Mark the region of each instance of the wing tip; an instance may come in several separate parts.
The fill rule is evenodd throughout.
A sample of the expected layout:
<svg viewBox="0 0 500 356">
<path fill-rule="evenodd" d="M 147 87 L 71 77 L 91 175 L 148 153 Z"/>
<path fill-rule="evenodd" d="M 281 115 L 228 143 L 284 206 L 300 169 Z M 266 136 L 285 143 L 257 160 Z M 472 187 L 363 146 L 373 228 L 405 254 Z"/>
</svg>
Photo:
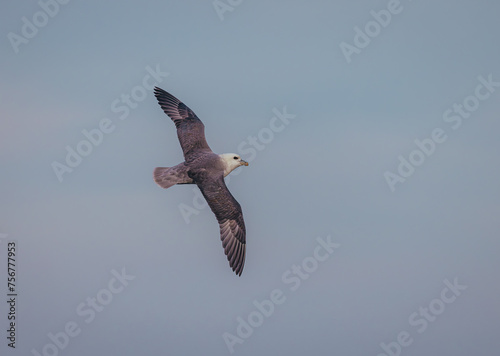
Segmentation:
<svg viewBox="0 0 500 356">
<path fill-rule="evenodd" d="M 238 241 L 239 246 L 235 257 L 234 262 L 227 255 L 230 266 L 235 274 L 239 277 L 240 277 L 243 271 L 244 266 L 245 262 L 245 257 L 246 243 L 242 243 Z"/>
<path fill-rule="evenodd" d="M 166 96 L 167 98 L 171 96 L 173 97 L 173 96 L 164 90 L 156 86 L 154 88 L 154 95 L 159 101 L 162 96 L 164 97 Z"/>
<path fill-rule="evenodd" d="M 226 220 L 219 221 L 220 227 L 220 235 L 223 248 L 230 267 L 237 276 L 241 276 L 244 267 L 246 251 L 245 230 L 244 226 L 237 225 L 238 229 L 234 230 L 231 226 L 232 222 L 237 224 L 235 220 Z"/>
</svg>

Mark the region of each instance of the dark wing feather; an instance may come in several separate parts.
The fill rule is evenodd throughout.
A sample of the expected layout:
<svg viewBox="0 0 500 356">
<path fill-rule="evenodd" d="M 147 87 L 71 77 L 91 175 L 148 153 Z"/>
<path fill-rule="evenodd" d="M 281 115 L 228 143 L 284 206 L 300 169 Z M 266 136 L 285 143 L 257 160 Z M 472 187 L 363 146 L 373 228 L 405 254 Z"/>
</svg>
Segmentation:
<svg viewBox="0 0 500 356">
<path fill-rule="evenodd" d="M 216 177 L 209 176 L 206 171 L 194 177 L 195 181 L 216 217 L 219 223 L 220 229 L 220 234 L 223 247 L 231 268 L 240 277 L 244 266 L 245 259 L 246 239 L 246 231 L 240 204 L 235 199 L 230 192 L 225 184 L 222 174 Z"/>
<path fill-rule="evenodd" d="M 172 119 L 176 126 L 178 138 L 182 148 L 185 160 L 189 162 L 189 156 L 198 151 L 212 152 L 206 141 L 204 131 L 204 126 L 202 122 L 192 110 L 172 95 L 158 87 L 155 86 L 154 93 L 163 111 Z"/>
</svg>

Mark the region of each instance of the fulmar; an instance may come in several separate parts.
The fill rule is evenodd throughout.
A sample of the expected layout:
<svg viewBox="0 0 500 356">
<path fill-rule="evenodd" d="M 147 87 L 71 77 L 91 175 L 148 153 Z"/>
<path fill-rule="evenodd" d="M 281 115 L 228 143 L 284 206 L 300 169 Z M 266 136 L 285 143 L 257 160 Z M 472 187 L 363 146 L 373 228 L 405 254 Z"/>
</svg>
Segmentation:
<svg viewBox="0 0 500 356">
<path fill-rule="evenodd" d="M 177 134 L 183 153 L 185 161 L 173 167 L 158 167 L 154 169 L 153 177 L 155 182 L 162 188 L 168 188 L 176 184 L 196 184 L 216 217 L 220 227 L 220 235 L 225 254 L 233 271 L 240 277 L 245 261 L 246 231 L 240 204 L 235 199 L 227 188 L 224 179 L 231 171 L 240 166 L 248 166 L 247 162 L 241 159 L 239 155 L 234 153 L 216 154 L 211 150 L 207 143 L 204 132 L 204 125 L 194 112 L 174 96 L 155 86 L 154 93 L 162 109 L 174 122 L 177 130 Z"/>
</svg>

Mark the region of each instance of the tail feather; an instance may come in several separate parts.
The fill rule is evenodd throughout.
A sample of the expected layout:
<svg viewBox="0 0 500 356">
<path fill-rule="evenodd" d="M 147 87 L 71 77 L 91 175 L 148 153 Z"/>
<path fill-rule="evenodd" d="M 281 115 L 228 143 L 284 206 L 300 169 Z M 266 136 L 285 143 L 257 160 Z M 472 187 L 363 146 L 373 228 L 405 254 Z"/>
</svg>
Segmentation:
<svg viewBox="0 0 500 356">
<path fill-rule="evenodd" d="M 156 167 L 154 170 L 153 174 L 153 178 L 156 184 L 157 184 L 161 187 L 166 189 L 176 184 L 176 183 L 169 179 L 168 171 L 170 170 L 170 167 Z"/>
<path fill-rule="evenodd" d="M 157 184 L 161 187 L 166 189 L 176 184 L 186 184 L 193 183 L 191 178 L 187 174 L 187 168 L 182 164 L 172 167 L 155 167 L 153 174 L 153 178 L 156 184 Z"/>
</svg>

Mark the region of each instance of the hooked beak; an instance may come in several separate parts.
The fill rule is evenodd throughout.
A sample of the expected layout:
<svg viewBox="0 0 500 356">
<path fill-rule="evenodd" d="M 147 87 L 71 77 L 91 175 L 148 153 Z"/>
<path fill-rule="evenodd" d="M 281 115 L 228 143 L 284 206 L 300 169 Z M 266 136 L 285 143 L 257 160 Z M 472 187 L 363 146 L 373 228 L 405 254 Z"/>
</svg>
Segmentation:
<svg viewBox="0 0 500 356">
<path fill-rule="evenodd" d="M 249 164 L 249 163 L 243 160 L 240 160 L 241 165 L 248 166 Z"/>
</svg>

